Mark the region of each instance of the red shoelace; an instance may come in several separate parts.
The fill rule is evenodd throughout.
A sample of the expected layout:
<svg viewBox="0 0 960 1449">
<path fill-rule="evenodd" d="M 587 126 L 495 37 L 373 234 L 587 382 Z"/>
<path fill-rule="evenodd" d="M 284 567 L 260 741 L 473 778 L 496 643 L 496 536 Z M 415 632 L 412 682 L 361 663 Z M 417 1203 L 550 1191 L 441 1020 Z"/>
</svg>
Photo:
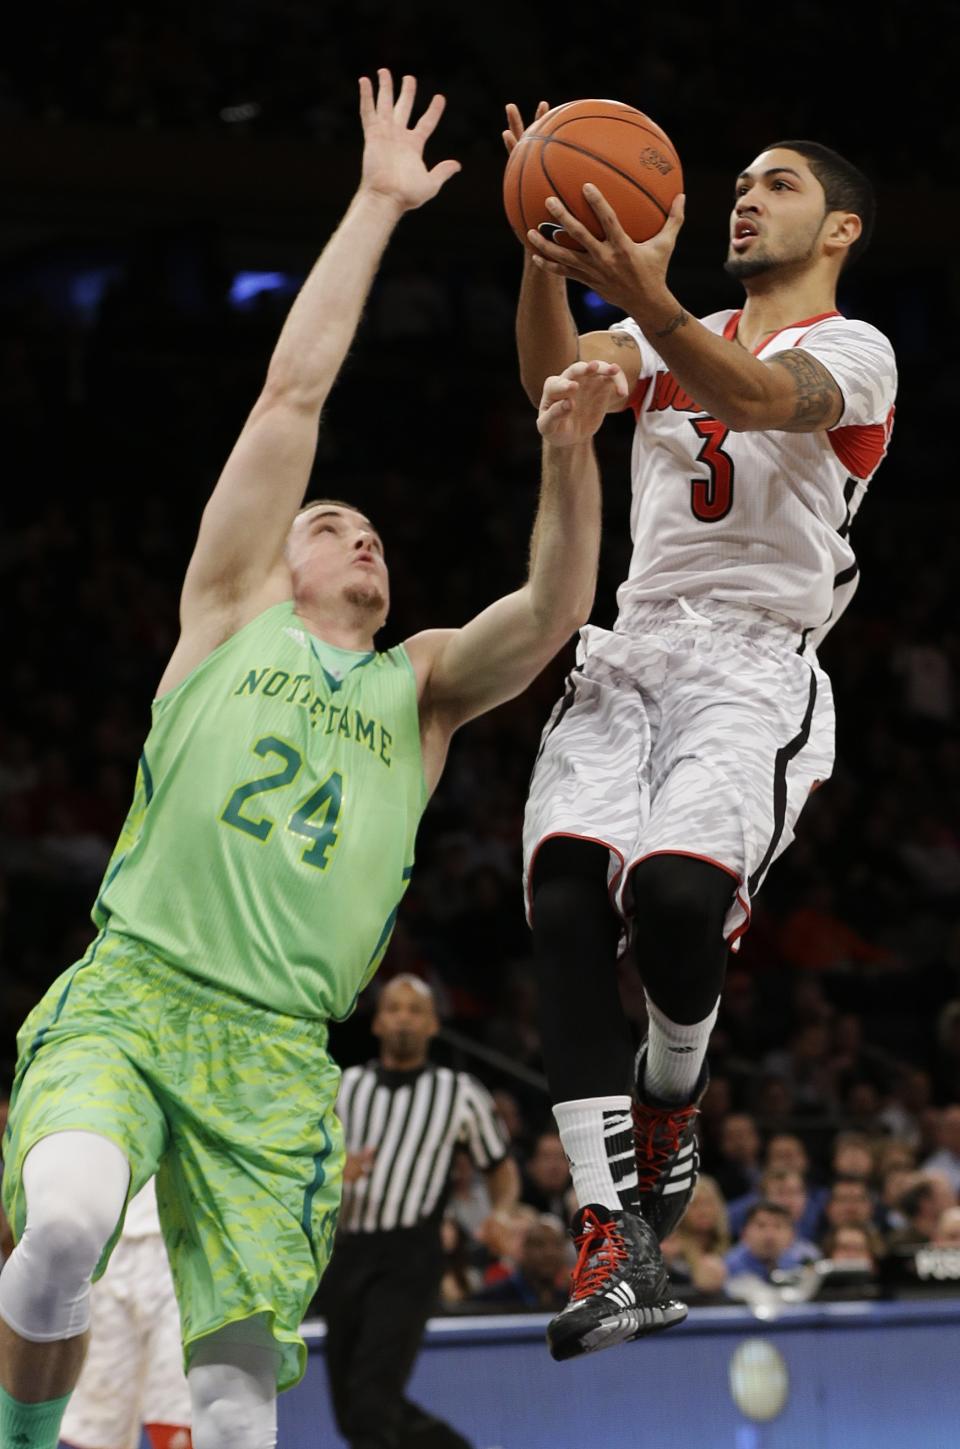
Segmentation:
<svg viewBox="0 0 960 1449">
<path fill-rule="evenodd" d="M 678 1109 L 659 1109 L 637 1104 L 634 1108 L 634 1136 L 638 1162 L 638 1188 L 641 1193 L 648 1193 L 654 1190 L 671 1156 L 679 1150 L 682 1135 L 699 1110 L 696 1105 Z"/>
<path fill-rule="evenodd" d="M 588 1209 L 584 1214 L 580 1231 L 575 1240 L 579 1253 L 572 1277 L 572 1299 L 582 1299 L 602 1289 L 609 1277 L 628 1256 L 626 1245 L 615 1221 L 602 1222 Z"/>
</svg>

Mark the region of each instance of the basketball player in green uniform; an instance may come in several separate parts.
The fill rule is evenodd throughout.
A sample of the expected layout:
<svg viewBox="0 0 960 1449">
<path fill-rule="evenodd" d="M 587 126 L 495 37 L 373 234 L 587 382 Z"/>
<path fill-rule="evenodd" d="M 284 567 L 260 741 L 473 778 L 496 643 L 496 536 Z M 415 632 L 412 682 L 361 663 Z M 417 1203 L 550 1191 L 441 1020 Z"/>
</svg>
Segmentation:
<svg viewBox="0 0 960 1449">
<path fill-rule="evenodd" d="M 365 142 L 359 191 L 289 312 L 265 384 L 206 508 L 181 598 L 181 636 L 158 687 L 131 808 L 94 908 L 99 933 L 84 957 L 57 980 L 24 1024 L 5 1155 L 4 1196 L 18 1242 L 0 1277 L 0 1447 L 51 1449 L 84 1353 L 89 1281 L 106 1266 L 128 1199 L 156 1172 L 159 1207 L 179 1302 L 197 1449 L 265 1449 L 276 1442 L 275 1395 L 301 1377 L 306 1355 L 297 1327 L 328 1257 L 339 1199 L 343 1150 L 334 1104 L 340 1074 L 326 1053 L 326 1020 L 345 1016 L 381 960 L 413 862 L 417 825 L 458 725 L 522 691 L 590 612 L 596 579 L 601 504 L 591 437 L 625 381 L 611 363 L 578 363 L 547 383 L 537 423 L 543 438 L 542 484 L 526 584 L 460 629 L 431 629 L 382 654 L 373 642 L 389 608 L 388 575 L 381 538 L 361 511 L 338 501 L 300 507 L 314 457 L 320 411 L 350 344 L 383 250 L 401 215 L 429 200 L 460 167 L 451 160 L 426 169 L 421 153 L 444 108 L 438 96 L 411 127 L 415 82 L 407 76 L 395 101 L 390 72 L 380 71 L 377 88 L 360 80 L 360 108 Z"/>
</svg>

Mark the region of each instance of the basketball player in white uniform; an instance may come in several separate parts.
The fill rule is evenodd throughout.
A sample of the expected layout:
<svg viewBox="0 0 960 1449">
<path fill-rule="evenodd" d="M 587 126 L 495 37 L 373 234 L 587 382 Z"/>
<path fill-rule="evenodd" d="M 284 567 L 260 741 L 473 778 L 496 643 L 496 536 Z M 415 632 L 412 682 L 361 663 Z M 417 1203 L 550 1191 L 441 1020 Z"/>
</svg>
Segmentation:
<svg viewBox="0 0 960 1449">
<path fill-rule="evenodd" d="M 191 1449 L 189 1390 L 183 1368 L 179 1316 L 157 1210 L 153 1178 L 128 1205 L 123 1231 L 104 1276 L 92 1287 L 90 1345 L 78 1383 L 67 1408 L 61 1431 L 62 1442 L 72 1449 L 138 1449 L 143 1425 L 152 1449 Z"/>
<path fill-rule="evenodd" d="M 744 308 L 693 320 L 666 287 L 666 269 L 682 220 L 682 198 L 651 242 L 634 244 L 596 188 L 584 191 L 605 232 L 598 241 L 558 202 L 551 223 L 530 234 L 518 316 L 521 374 L 529 396 L 576 357 L 614 359 L 625 371 L 636 421 L 631 522 L 633 553 L 613 632 L 586 626 L 564 695 L 546 725 L 530 790 L 524 829 L 525 884 L 540 978 L 544 1056 L 558 1123 L 580 1206 L 572 1228 L 580 1251 L 571 1300 L 547 1331 L 553 1356 L 565 1359 L 672 1325 L 687 1312 L 671 1299 L 658 1243 L 677 1224 L 692 1194 L 698 1163 L 695 1122 L 728 954 L 749 924 L 751 903 L 773 861 L 787 848 L 808 793 L 832 773 L 834 728 L 831 688 L 815 649 L 849 602 L 858 582 L 850 526 L 890 440 L 896 385 L 895 355 L 882 333 L 835 310 L 837 278 L 870 238 L 874 208 L 870 183 L 844 159 L 815 143 L 785 142 L 766 148 L 736 180 L 726 270 L 746 287 Z M 635 1062 L 614 969 L 624 928 L 630 935 L 647 994 L 649 1031 Z M 578 337 L 566 303 L 566 279 L 580 280 L 628 315 L 609 331 Z M 523 129 L 510 107 L 508 150 Z M 556 243 L 559 228 L 584 250 L 573 252 Z"/>
</svg>

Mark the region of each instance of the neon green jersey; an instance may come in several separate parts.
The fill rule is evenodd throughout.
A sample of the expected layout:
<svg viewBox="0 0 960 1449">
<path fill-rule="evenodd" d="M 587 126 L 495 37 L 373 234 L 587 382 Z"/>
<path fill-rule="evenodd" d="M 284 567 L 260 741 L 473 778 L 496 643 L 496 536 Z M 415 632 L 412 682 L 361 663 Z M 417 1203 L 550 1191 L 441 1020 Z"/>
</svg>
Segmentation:
<svg viewBox="0 0 960 1449">
<path fill-rule="evenodd" d="M 287 601 L 268 609 L 216 649 L 182 683 L 153 704 L 152 726 L 141 757 L 133 801 L 93 911 L 95 924 L 135 937 L 182 971 L 281 1013 L 322 1018 L 346 1016 L 383 956 L 413 863 L 416 830 L 426 801 L 415 678 L 404 647 L 364 655 L 332 648 L 310 634 Z"/>
</svg>

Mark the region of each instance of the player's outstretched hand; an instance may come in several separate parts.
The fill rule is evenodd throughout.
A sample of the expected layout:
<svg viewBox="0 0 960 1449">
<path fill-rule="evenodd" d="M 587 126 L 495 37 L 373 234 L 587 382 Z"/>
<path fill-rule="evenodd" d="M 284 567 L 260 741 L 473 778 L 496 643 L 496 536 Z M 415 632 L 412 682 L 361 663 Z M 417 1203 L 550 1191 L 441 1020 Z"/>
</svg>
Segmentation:
<svg viewBox="0 0 960 1449">
<path fill-rule="evenodd" d="M 579 251 L 557 245 L 535 230 L 527 232 L 527 243 L 539 268 L 579 282 L 595 291 L 609 303 L 636 317 L 644 304 L 666 286 L 666 273 L 684 217 L 684 196 L 676 197 L 661 230 L 647 242 L 635 243 L 624 230 L 614 209 L 595 185 L 588 183 L 583 186 L 583 195 L 600 224 L 602 235 L 597 239 L 556 197 L 548 198 L 545 204 L 552 218 L 583 249 Z"/>
<path fill-rule="evenodd" d="M 502 133 L 503 140 L 508 154 L 512 153 L 514 148 L 523 135 L 525 128 L 519 109 L 513 102 L 506 104 L 507 127 Z M 542 100 L 538 104 L 535 112 L 534 121 L 539 120 L 549 109 L 548 101 Z"/>
<path fill-rule="evenodd" d="M 573 362 L 561 375 L 547 378 L 539 408 L 537 427 L 543 438 L 555 446 L 571 446 L 585 441 L 595 434 L 608 411 L 628 396 L 628 385 L 623 371 L 614 364 L 594 360 Z"/>
<path fill-rule="evenodd" d="M 408 74 L 403 77 L 399 96 L 394 100 L 393 78 L 389 70 L 382 68 L 377 73 L 377 93 L 368 77 L 360 77 L 360 112 L 364 138 L 361 189 L 392 199 L 403 211 L 416 209 L 437 194 L 446 181 L 462 169 L 458 161 L 447 159 L 428 169 L 423 159 L 424 146 L 438 124 L 446 103 L 443 95 L 435 95 L 417 123 L 411 127 L 409 123 L 416 92 L 416 79 Z"/>
</svg>

